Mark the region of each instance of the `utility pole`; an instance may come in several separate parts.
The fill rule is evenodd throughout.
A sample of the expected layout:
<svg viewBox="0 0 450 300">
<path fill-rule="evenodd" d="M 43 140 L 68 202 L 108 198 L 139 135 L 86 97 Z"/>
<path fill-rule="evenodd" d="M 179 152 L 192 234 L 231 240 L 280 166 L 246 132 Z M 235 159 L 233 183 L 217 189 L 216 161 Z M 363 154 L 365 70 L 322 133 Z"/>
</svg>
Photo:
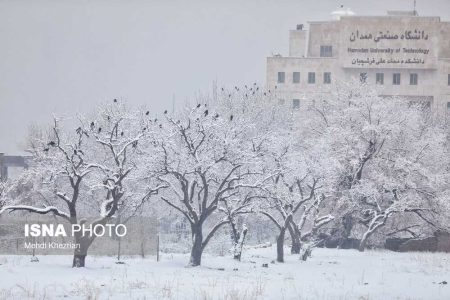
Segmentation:
<svg viewBox="0 0 450 300">
<path fill-rule="evenodd" d="M 175 93 L 173 93 L 172 102 L 172 114 L 176 113 L 175 112 L 175 100 L 176 102 L 175 97 Z"/>
</svg>

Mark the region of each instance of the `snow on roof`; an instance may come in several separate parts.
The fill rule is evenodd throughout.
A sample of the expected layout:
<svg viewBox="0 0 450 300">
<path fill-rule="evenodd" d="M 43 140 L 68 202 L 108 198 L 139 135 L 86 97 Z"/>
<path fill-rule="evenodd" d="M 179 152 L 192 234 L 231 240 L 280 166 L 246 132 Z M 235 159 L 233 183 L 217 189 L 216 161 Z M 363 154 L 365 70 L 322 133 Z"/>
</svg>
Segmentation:
<svg viewBox="0 0 450 300">
<path fill-rule="evenodd" d="M 349 8 L 344 8 L 343 4 L 342 6 L 341 4 L 340 8 L 339 8 L 331 13 L 332 19 L 334 20 L 338 20 L 343 16 L 352 16 L 356 14 Z"/>
</svg>

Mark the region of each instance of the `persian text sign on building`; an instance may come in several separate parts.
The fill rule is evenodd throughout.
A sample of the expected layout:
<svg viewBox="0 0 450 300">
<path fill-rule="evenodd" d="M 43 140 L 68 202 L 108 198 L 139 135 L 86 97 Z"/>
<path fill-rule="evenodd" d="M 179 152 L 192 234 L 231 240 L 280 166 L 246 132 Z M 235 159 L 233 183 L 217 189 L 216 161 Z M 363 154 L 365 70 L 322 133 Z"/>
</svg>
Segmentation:
<svg viewBox="0 0 450 300">
<path fill-rule="evenodd" d="M 431 69 L 436 68 L 436 36 L 434 23 L 419 21 L 412 17 L 404 18 L 400 26 L 386 18 L 385 22 L 380 22 L 378 17 L 377 21 L 369 19 L 361 20 L 357 18 L 343 20 L 340 41 L 340 54 L 345 68 L 397 68 L 420 69 Z"/>
</svg>

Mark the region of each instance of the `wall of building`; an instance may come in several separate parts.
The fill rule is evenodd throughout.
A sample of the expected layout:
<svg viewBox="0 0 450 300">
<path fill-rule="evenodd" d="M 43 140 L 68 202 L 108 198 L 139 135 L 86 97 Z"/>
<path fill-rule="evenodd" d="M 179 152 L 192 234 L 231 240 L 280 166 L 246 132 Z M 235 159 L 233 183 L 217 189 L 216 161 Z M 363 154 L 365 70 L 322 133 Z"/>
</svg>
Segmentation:
<svg viewBox="0 0 450 300">
<path fill-rule="evenodd" d="M 439 49 L 439 55 L 438 53 L 439 58 L 450 58 L 450 22 L 443 22 L 440 24 L 439 41 L 440 46 Z"/>
<path fill-rule="evenodd" d="M 333 47 L 333 56 L 339 56 L 339 26 L 338 21 L 332 21 L 328 22 L 309 22 L 309 35 L 307 57 L 320 57 L 320 46 L 325 45 Z"/>
<path fill-rule="evenodd" d="M 289 52 L 289 56 L 292 57 L 303 57 L 306 55 L 307 35 L 308 31 L 304 30 L 292 30 L 290 31 Z"/>
<path fill-rule="evenodd" d="M 287 100 L 295 98 L 307 98 L 307 94 L 327 92 L 329 85 L 323 83 L 323 72 L 331 72 L 331 81 L 359 78 L 361 73 L 367 73 L 367 83 L 376 84 L 376 73 L 384 73 L 384 85 L 378 85 L 380 95 L 393 96 L 407 96 L 414 100 L 420 100 L 429 101 L 432 108 L 438 112 L 447 114 L 450 110 L 447 105 L 450 101 L 450 87 L 448 83 L 450 71 L 450 28 L 450 22 L 441 22 L 439 17 L 420 17 L 411 15 L 379 16 L 343 16 L 340 20 L 309 23 L 309 33 L 305 30 L 295 30 L 290 32 L 290 57 L 275 57 L 267 59 L 267 84 L 270 89 L 277 86 L 278 94 Z M 332 58 L 326 57 L 320 57 L 320 46 L 332 46 Z M 308 84 L 308 72 L 316 72 L 316 84 Z M 393 85 L 393 73 L 401 73 L 400 85 Z M 410 85 L 410 74 L 418 74 L 418 85 Z M 285 83 L 277 83 L 278 72 L 285 72 Z M 293 72 L 300 72 L 300 83 L 293 83 Z M 302 59 L 303 49 L 308 56 Z"/>
<path fill-rule="evenodd" d="M 446 115 L 450 115 L 450 87 L 449 83 L 450 65 L 450 59 L 439 59 L 439 68 L 437 73 L 437 77 L 435 80 L 439 88 L 438 91 L 439 96 L 438 97 L 438 106 L 440 107 L 440 111 L 445 112 Z"/>
<path fill-rule="evenodd" d="M 299 99 L 303 102 L 302 105 L 312 100 L 306 96 L 315 93 L 326 93 L 331 88 L 331 84 L 324 84 L 324 72 L 331 72 L 331 82 L 335 80 L 334 76 L 342 77 L 341 70 L 338 65 L 338 62 L 336 58 L 317 58 L 313 59 L 288 57 L 271 57 L 267 59 L 267 76 L 266 80 L 268 88 L 274 90 L 276 86 L 278 99 L 283 100 L 287 105 L 291 105 L 293 99 Z M 277 82 L 279 71 L 285 72 L 285 83 L 280 83 Z M 313 84 L 308 83 L 308 72 L 315 72 L 315 83 Z M 294 83 L 293 81 L 293 72 L 300 72 L 300 83 Z"/>
</svg>

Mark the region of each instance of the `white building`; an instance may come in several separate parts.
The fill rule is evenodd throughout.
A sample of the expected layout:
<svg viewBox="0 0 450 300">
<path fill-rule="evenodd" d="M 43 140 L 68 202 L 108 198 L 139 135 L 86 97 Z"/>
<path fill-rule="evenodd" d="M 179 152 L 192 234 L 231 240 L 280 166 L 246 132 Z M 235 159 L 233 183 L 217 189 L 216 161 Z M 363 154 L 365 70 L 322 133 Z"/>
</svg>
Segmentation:
<svg viewBox="0 0 450 300">
<path fill-rule="evenodd" d="M 326 91 L 335 79 L 344 80 L 354 77 L 364 80 L 368 83 L 380 85 L 383 96 L 403 96 L 427 103 L 438 113 L 450 111 L 450 22 L 442 22 L 439 17 L 419 17 L 416 12 L 388 12 L 386 16 L 358 16 L 349 10 L 344 8 L 332 13 L 330 20 L 318 22 L 309 22 L 307 31 L 302 25 L 298 25 L 296 30 L 290 30 L 289 57 L 277 56 L 267 58 L 267 84 L 269 88 L 277 88 L 280 101 L 284 101 L 295 108 L 301 107 L 308 94 Z"/>
</svg>

